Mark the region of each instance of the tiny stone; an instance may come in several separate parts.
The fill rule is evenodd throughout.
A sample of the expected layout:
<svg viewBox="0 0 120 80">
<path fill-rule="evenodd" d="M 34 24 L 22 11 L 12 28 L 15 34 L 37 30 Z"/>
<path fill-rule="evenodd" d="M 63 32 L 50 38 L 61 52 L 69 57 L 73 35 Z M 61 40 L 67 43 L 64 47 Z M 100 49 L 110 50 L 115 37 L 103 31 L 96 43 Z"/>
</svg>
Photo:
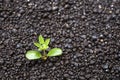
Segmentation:
<svg viewBox="0 0 120 80">
<path fill-rule="evenodd" d="M 118 54 L 118 57 L 120 57 L 120 54 Z"/>
<path fill-rule="evenodd" d="M 64 74 L 64 77 L 68 77 L 70 75 L 68 74 Z"/>
<path fill-rule="evenodd" d="M 16 63 L 17 66 L 21 66 L 21 63 L 19 62 Z"/>
<path fill-rule="evenodd" d="M 100 42 L 103 42 L 105 40 L 101 39 L 100 38 Z"/>
<path fill-rule="evenodd" d="M 30 32 L 34 32 L 34 30 L 32 29 L 30 29 Z"/>
<path fill-rule="evenodd" d="M 80 80 L 85 80 L 85 77 L 81 76 L 80 77 L 79 76 Z"/>
<path fill-rule="evenodd" d="M 85 17 L 86 16 L 82 15 L 81 18 L 84 19 Z"/>
<path fill-rule="evenodd" d="M 58 12 L 58 15 L 60 15 L 60 12 Z"/>
<path fill-rule="evenodd" d="M 80 37 L 85 39 L 86 37 L 86 35 L 80 35 L 82 36 Z"/>
<path fill-rule="evenodd" d="M 75 54 L 73 58 L 77 58 L 77 56 Z"/>
<path fill-rule="evenodd" d="M 66 3 L 65 8 L 69 8 L 71 6 L 67 4 Z"/>
<path fill-rule="evenodd" d="M 17 46 L 15 47 L 20 48 L 21 46 L 21 44 L 17 44 Z"/>
<path fill-rule="evenodd" d="M 45 72 L 41 73 L 41 77 L 45 77 L 45 73 L 43 73 Z"/>
<path fill-rule="evenodd" d="M 91 78 L 89 77 L 92 75 L 88 74 L 84 76 L 87 78 Z"/>
<path fill-rule="evenodd" d="M 109 11 L 109 13 L 112 13 L 112 11 Z"/>
<path fill-rule="evenodd" d="M 105 72 L 109 72 L 109 69 L 105 69 Z"/>
<path fill-rule="evenodd" d="M 0 64 L 4 63 L 4 60 L 2 59 L 0 59 Z"/>
<path fill-rule="evenodd" d="M 4 48 L 4 45 L 0 45 L 0 49 Z"/>
<path fill-rule="evenodd" d="M 92 60 L 91 59 L 90 64 L 94 64 L 95 62 L 96 61 Z"/>
<path fill-rule="evenodd" d="M 51 68 L 54 70 L 57 68 L 55 67 Z"/>
<path fill-rule="evenodd" d="M 102 6 L 100 5 L 97 7 L 102 8 Z"/>
<path fill-rule="evenodd" d="M 101 39 L 103 36 L 103 34 L 100 34 Z"/>
<path fill-rule="evenodd" d="M 73 75 L 73 72 L 71 71 L 67 72 L 71 75 Z"/>
<path fill-rule="evenodd" d="M 92 38 L 93 39 L 95 40 L 99 38 L 95 35 L 93 35 Z"/>
<path fill-rule="evenodd" d="M 0 20 L 3 21 L 4 19 L 5 18 L 1 18 L 0 16 Z"/>
<path fill-rule="evenodd" d="M 58 8 L 59 7 L 56 6 L 52 7 L 52 10 L 57 10 Z"/>
<path fill-rule="evenodd" d="M 109 66 L 106 64 L 104 65 L 103 66 L 104 69 L 108 69 Z"/>
<path fill-rule="evenodd" d="M 111 5 L 112 8 L 114 5 Z"/>
<path fill-rule="evenodd" d="M 72 40 L 73 39 L 68 39 L 68 42 L 71 42 Z"/>
<path fill-rule="evenodd" d="M 9 39 L 7 39 L 4 41 L 6 45 L 7 44 L 9 43 Z"/>
<path fill-rule="evenodd" d="M 119 71 L 120 71 L 120 66 L 116 69 Z"/>
<path fill-rule="evenodd" d="M 92 78 L 89 80 L 96 80 L 98 79 Z"/>
<path fill-rule="evenodd" d="M 11 30 L 14 32 L 17 32 L 17 30 L 15 29 Z"/>
<path fill-rule="evenodd" d="M 82 57 L 84 55 L 80 53 L 77 53 L 76 56 L 78 57 Z"/>
<path fill-rule="evenodd" d="M 34 3 L 30 3 L 27 5 L 31 6 L 35 4 Z"/>
<path fill-rule="evenodd" d="M 65 44 L 65 48 L 72 48 L 72 45 L 70 44 Z"/>
<path fill-rule="evenodd" d="M 78 63 L 74 62 L 73 61 L 74 66 L 78 67 L 80 65 Z"/>
<path fill-rule="evenodd" d="M 17 14 L 18 17 L 22 16 L 20 15 L 22 14 Z"/>
<path fill-rule="evenodd" d="M 54 64 L 50 63 L 49 62 L 48 66 L 52 66 Z"/>
<path fill-rule="evenodd" d="M 69 24 L 65 23 L 65 27 L 68 28 L 70 28 Z"/>
<path fill-rule="evenodd" d="M 109 36 L 110 39 L 112 36 L 112 34 L 107 35 Z"/>
<path fill-rule="evenodd" d="M 53 38 L 52 37 L 51 42 L 54 42 L 56 40 Z"/>
<path fill-rule="evenodd" d="M 4 67 L 3 65 L 3 69 L 6 70 L 7 68 L 8 67 Z"/>
</svg>

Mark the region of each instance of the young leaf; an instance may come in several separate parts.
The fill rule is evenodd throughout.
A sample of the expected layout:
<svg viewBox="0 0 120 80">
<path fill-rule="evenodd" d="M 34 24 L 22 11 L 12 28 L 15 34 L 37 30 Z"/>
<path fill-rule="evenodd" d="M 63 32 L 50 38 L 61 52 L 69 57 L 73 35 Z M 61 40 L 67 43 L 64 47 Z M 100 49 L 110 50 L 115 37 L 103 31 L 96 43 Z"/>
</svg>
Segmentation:
<svg viewBox="0 0 120 80">
<path fill-rule="evenodd" d="M 27 59 L 32 60 L 41 58 L 42 56 L 38 51 L 32 50 L 28 50 L 30 51 L 27 51 L 26 55 L 25 55 Z"/>
<path fill-rule="evenodd" d="M 35 42 L 34 44 L 36 47 L 40 47 L 41 46 L 40 43 Z"/>
<path fill-rule="evenodd" d="M 44 43 L 44 39 L 41 34 L 39 37 L 39 43 L 42 44 Z"/>
<path fill-rule="evenodd" d="M 51 49 L 48 53 L 47 56 L 57 56 L 62 55 L 62 50 L 59 48 L 55 48 Z"/>
<path fill-rule="evenodd" d="M 45 45 L 48 46 L 50 42 L 50 39 L 46 39 L 45 41 Z"/>
<path fill-rule="evenodd" d="M 50 47 L 44 44 L 42 44 L 39 48 L 39 50 L 45 50 Z"/>
</svg>

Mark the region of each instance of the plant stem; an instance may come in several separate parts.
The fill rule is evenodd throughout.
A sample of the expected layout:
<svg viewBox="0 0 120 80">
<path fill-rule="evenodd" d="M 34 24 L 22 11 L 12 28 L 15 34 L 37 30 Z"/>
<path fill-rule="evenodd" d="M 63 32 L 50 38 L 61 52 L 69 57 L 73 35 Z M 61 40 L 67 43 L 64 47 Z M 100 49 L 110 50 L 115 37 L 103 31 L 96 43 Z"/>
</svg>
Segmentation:
<svg viewBox="0 0 120 80">
<path fill-rule="evenodd" d="M 43 56 L 46 56 L 46 53 L 44 49 L 43 52 Z"/>
<path fill-rule="evenodd" d="M 45 50 L 43 50 L 43 59 L 46 60 L 47 58 L 47 56 Z"/>
</svg>

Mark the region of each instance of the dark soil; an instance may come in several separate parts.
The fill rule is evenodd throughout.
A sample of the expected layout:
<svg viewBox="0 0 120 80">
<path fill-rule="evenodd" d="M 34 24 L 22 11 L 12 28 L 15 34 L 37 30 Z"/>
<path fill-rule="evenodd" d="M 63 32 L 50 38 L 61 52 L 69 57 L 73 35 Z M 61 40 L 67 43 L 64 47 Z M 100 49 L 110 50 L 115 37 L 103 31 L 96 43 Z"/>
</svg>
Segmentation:
<svg viewBox="0 0 120 80">
<path fill-rule="evenodd" d="M 0 0 L 0 80 L 120 80 L 120 0 Z M 30 61 L 25 58 L 25 54 L 27 50 L 33 49 L 37 49 L 33 44 L 34 41 L 37 41 L 37 38 L 41 33 L 45 38 L 50 37 L 51 39 L 50 47 L 59 47 L 63 49 L 63 56 L 50 58 L 45 61 L 41 60 Z"/>
</svg>

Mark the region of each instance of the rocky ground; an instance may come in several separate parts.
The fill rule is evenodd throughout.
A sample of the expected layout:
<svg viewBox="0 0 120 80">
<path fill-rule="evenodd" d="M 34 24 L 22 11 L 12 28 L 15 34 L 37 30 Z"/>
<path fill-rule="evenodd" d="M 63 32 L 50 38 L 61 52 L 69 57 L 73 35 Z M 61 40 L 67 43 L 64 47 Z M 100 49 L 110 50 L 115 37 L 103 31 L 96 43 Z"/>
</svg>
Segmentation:
<svg viewBox="0 0 120 80">
<path fill-rule="evenodd" d="M 0 0 L 0 80 L 120 80 L 120 0 Z M 50 47 L 59 47 L 63 49 L 63 56 L 50 58 L 45 61 L 41 60 L 30 61 L 25 58 L 25 54 L 27 50 L 33 49 L 37 49 L 33 44 L 34 41 L 37 41 L 37 38 L 41 33 L 45 38 L 50 37 L 51 39 Z"/>
</svg>

